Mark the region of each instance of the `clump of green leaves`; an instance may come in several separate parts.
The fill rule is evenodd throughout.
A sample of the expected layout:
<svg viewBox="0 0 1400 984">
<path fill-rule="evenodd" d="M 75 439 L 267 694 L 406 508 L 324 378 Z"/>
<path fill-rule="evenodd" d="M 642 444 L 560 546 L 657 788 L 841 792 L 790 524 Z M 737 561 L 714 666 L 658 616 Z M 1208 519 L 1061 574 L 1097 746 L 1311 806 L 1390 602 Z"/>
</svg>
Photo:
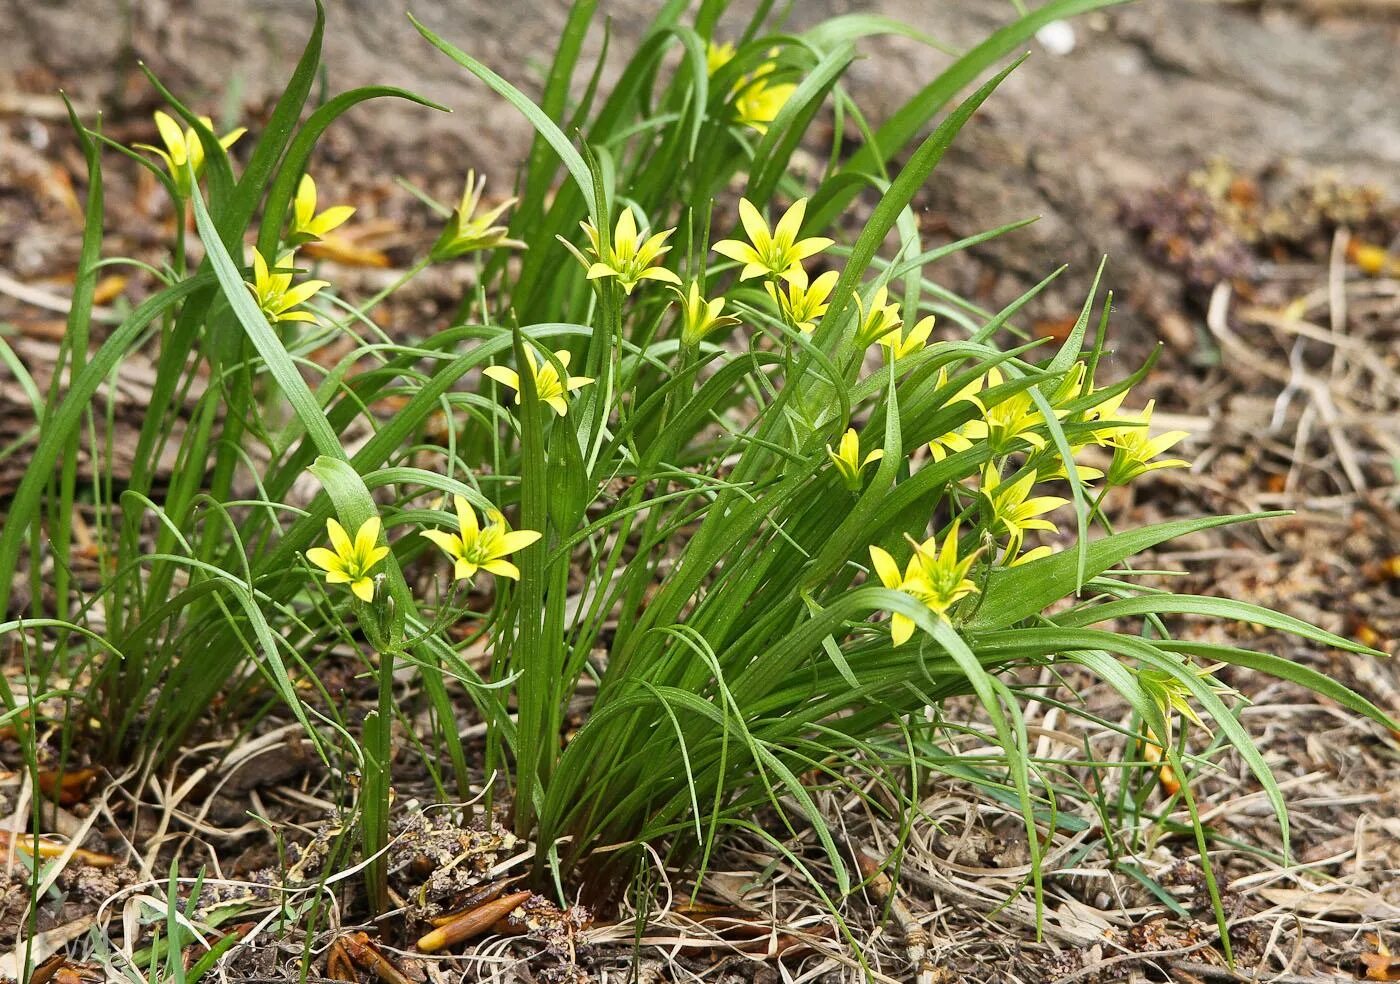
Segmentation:
<svg viewBox="0 0 1400 984">
<path fill-rule="evenodd" d="M 94 484 L 104 585 L 92 595 L 54 584 L 58 609 L 3 629 L 50 635 L 29 693 L 56 679 L 91 681 L 80 701 L 105 721 L 108 749 L 154 760 L 171 753 L 217 695 L 235 716 L 271 691 L 303 722 L 329 762 L 353 762 L 363 850 L 373 856 L 387 837 L 395 666 L 411 665 L 436 727 L 422 744 L 443 798 L 470 791 L 460 717 L 487 722 L 486 770 L 501 776 L 517 833 L 535 841 L 540 878 L 581 876 L 606 894 L 625 880 L 636 853 L 596 848 L 656 843 L 702 867 L 726 831 L 755 830 L 785 854 L 787 835 L 755 826 L 764 807 L 814 828 L 843 893 L 851 881 L 809 786 L 875 773 L 899 809 L 913 809 L 906 749 L 935 739 L 923 713 L 959 695 L 976 696 L 1003 754 L 976 774 L 1009 792 L 1025 817 L 1037 884 L 1047 793 L 1035 777 L 1014 677 L 1026 667 L 1083 667 L 1117 689 L 1149 735 L 1183 735 L 1182 706 L 1212 722 L 1250 765 L 1286 824 L 1279 787 L 1210 675 L 1210 662 L 1240 665 L 1302 683 L 1382 722 L 1381 711 L 1313 670 L 1269 654 L 1173 639 L 1165 618 L 1182 613 L 1251 621 L 1351 652 L 1365 647 L 1247 603 L 1164 593 L 1138 584 L 1123 562 L 1174 537 L 1255 517 L 1207 517 L 1115 532 L 1102 508 L 1107 490 L 1184 462 L 1165 457 L 1181 436 L 1151 432 L 1150 408 L 1123 410 L 1137 379 L 1099 380 L 1110 306 L 1096 279 L 1072 332 L 1056 351 L 1016 342 L 1016 317 L 1052 277 L 1000 312 L 985 311 L 937 286 L 937 261 L 1024 223 L 937 247 L 924 243 L 909 205 L 963 125 L 1016 65 L 1004 67 L 956 106 L 951 101 L 1047 22 L 1112 0 L 1050 0 L 964 54 L 878 128 L 865 121 L 840 84 L 862 36 L 905 29 L 858 14 L 785 35 L 759 15 L 742 27 L 723 20 L 724 0 L 664 6 L 608 93 L 599 91 L 600 63 L 578 103 L 568 101 L 595 3 L 575 3 L 538 103 L 422 24 L 423 37 L 522 111 L 537 133 L 512 201 L 485 204 L 475 175 L 432 249 L 400 282 L 433 263 L 472 262 L 479 279 L 449 327 L 423 338 L 392 338 L 373 321 L 380 295 L 358 304 L 309 272 L 304 246 L 351 219 L 347 205 L 318 210 L 306 171 L 321 132 L 369 97 L 421 98 L 387 88 L 356 89 L 303 113 L 320 55 L 321 24 L 239 175 L 215 131 L 165 90 L 186 152 L 143 159 L 193 219 L 206 256 L 190 270 L 179 238 L 156 291 L 87 356 L 91 288 L 101 260 L 101 149 L 134 153 L 79 125 L 90 168 L 89 226 L 67 348 L 73 383 L 43 408 L 45 437 L 0 534 L 0 594 L 26 554 L 36 578 L 44 550 L 65 570 L 77 484 L 73 452 L 107 426 L 89 404 L 100 383 L 138 347 L 158 353 L 159 386 L 126 488 Z M 321 652 L 348 642 L 379 680 L 379 705 L 356 734 L 329 699 L 303 700 Z M 204 372 L 210 380 L 178 442 L 181 466 L 159 498 L 148 463 L 173 435 L 166 408 Z M 824 168 L 799 176 L 792 158 L 820 111 L 838 119 Z M 354 351 L 329 369 L 305 358 L 330 340 L 350 338 Z M 304 508 L 289 505 L 294 483 L 310 470 L 325 491 Z M 872 201 L 855 233 L 840 221 L 863 191 Z M 1177 775 L 1188 775 L 1184 738 L 1162 749 Z M 366 867 L 372 901 L 384 898 L 383 864 Z M 366 424 L 373 435 L 351 454 L 343 436 Z M 464 655 L 484 641 L 491 661 L 480 671 Z M 858 149 L 842 146 L 846 118 L 864 135 Z M 412 590 L 429 571 L 439 590 Z M 572 708 L 585 720 L 564 739 Z"/>
</svg>

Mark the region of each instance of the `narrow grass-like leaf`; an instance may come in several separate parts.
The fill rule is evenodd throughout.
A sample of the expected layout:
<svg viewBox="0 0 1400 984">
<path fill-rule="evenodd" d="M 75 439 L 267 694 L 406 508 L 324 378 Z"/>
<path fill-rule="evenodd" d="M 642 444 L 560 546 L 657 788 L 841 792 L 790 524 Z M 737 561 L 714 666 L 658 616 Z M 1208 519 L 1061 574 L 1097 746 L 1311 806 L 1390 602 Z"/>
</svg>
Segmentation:
<svg viewBox="0 0 1400 984">
<path fill-rule="evenodd" d="M 554 122 L 548 116 L 513 85 L 472 57 L 434 33 L 409 13 L 409 20 L 424 38 L 459 64 L 466 68 L 519 110 L 561 159 L 588 203 L 590 217 L 596 227 L 601 227 L 607 216 L 605 203 L 599 201 L 592 195 L 592 181 L 583 158 Z"/>
<path fill-rule="evenodd" d="M 983 632 L 1005 628 L 1039 613 L 1052 603 L 1073 592 L 1079 582 L 1080 562 L 1074 551 L 1066 551 L 1016 567 L 994 571 L 988 578 L 980 608 L 966 626 L 970 632 Z M 1086 578 L 1092 578 L 1125 559 L 1160 544 L 1198 531 L 1283 515 L 1277 511 L 1245 515 L 1213 517 L 1168 522 L 1113 534 L 1091 542 L 1087 547 L 1083 567 Z"/>
</svg>

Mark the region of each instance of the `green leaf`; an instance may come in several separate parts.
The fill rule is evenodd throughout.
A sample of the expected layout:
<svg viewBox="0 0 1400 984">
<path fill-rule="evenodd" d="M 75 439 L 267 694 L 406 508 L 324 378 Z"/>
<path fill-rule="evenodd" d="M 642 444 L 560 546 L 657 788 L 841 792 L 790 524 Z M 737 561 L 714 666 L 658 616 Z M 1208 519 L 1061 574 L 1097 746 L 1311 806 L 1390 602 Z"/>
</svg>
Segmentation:
<svg viewBox="0 0 1400 984">
<path fill-rule="evenodd" d="M 1158 647 L 1186 655 L 1228 663 L 1260 672 L 1268 676 L 1300 685 L 1378 723 L 1394 732 L 1400 732 L 1400 723 L 1375 704 L 1324 674 L 1302 664 L 1271 654 L 1221 645 L 1177 640 L 1158 641 Z"/>
<path fill-rule="evenodd" d="M 988 579 L 979 609 L 964 627 L 971 633 L 987 632 L 1005 628 L 1041 612 L 1052 603 L 1074 592 L 1079 581 L 1080 559 L 1078 550 L 1067 550 L 1017 567 L 995 570 Z M 1280 512 L 1263 512 L 1249 515 L 1213 517 L 1168 522 L 1113 534 L 1089 543 L 1083 557 L 1084 578 L 1090 579 L 1127 558 L 1163 543 L 1198 531 L 1284 515 Z"/>
<path fill-rule="evenodd" d="M 135 341 L 151 322 L 199 290 L 207 289 L 213 282 L 212 274 L 200 274 L 154 295 L 139 306 L 114 330 L 73 382 L 67 394 L 57 408 L 45 415 L 44 439 L 34 448 L 30 462 L 10 502 L 5 521 L 0 529 L 0 611 L 7 610 L 19 557 L 29 525 L 34 519 L 44 489 L 52 477 L 60 456 L 90 407 L 92 398 Z"/>
<path fill-rule="evenodd" d="M 1024 56 L 993 77 L 949 115 L 913 154 L 880 201 L 851 250 L 847 263 L 833 292 L 829 308 L 815 331 L 815 341 L 819 344 L 832 345 L 842 323 L 841 318 L 852 301 L 857 286 L 891 228 L 938 163 L 956 135 L 990 94 L 1024 60 Z M 809 216 L 805 229 L 823 228 L 819 221 Z"/>
<path fill-rule="evenodd" d="M 1384 658 L 1387 654 L 1316 627 L 1296 618 L 1245 602 L 1208 596 L 1155 593 L 1145 597 L 1130 598 L 1088 605 L 1054 617 L 1055 623 L 1067 627 L 1078 627 L 1120 618 L 1150 615 L 1187 614 L 1251 623 L 1289 633 L 1337 649 Z"/>
<path fill-rule="evenodd" d="M 198 231 L 219 284 L 234 313 L 320 454 L 342 460 L 347 457 L 318 402 L 275 331 L 271 328 L 218 235 L 197 188 L 191 196 Z"/>
<path fill-rule="evenodd" d="M 431 43 L 484 82 L 495 92 L 505 98 L 521 112 L 561 159 L 588 203 L 589 214 L 595 227 L 602 228 L 608 217 L 606 203 L 597 200 L 593 195 L 592 179 L 583 158 L 549 116 L 514 86 L 480 62 L 437 35 L 410 14 L 409 19 L 416 29 Z"/>
</svg>

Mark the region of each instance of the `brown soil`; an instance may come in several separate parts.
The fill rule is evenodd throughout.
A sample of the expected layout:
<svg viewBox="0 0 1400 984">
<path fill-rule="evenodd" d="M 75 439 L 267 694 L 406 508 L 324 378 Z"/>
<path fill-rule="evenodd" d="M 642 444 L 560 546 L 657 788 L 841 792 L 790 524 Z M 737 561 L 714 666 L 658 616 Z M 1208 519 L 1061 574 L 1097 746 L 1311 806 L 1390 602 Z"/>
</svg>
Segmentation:
<svg viewBox="0 0 1400 984">
<path fill-rule="evenodd" d="M 1162 342 L 1161 362 L 1144 392 L 1158 399 L 1158 420 L 1189 431 L 1193 470 L 1166 473 L 1108 508 L 1122 526 L 1208 511 L 1297 510 L 1293 517 L 1191 538 L 1138 565 L 1185 572 L 1172 586 L 1264 604 L 1395 653 L 1400 618 L 1400 251 L 1371 270 L 1368 249 L 1400 243 L 1399 10 L 1387 0 L 1148 3 L 1076 22 L 1077 47 L 1061 57 L 1040 49 L 987 105 L 926 189 L 920 222 L 935 242 L 1039 213 L 1040 223 L 933 271 L 945 284 L 992 308 L 1009 301 L 1062 261 L 1073 268 L 1030 311 L 1035 332 L 1053 336 L 1079 304 L 1098 256 L 1111 253 L 1120 370 L 1129 371 Z M 1153 816 L 1163 800 L 1150 770 L 1065 771 L 1047 778 L 1111 796 L 1142 794 L 1142 820 L 1109 838 L 1096 824 L 1059 830 L 1048 845 L 1044 936 L 1038 940 L 1015 811 L 982 790 L 944 780 L 929 788 L 894 890 L 868 889 L 842 906 L 851 936 L 882 979 L 933 981 L 1297 981 L 1385 980 L 1385 947 L 1400 947 L 1400 740 L 1291 685 L 1226 670 L 1222 679 L 1252 701 L 1241 714 L 1290 798 L 1291 867 L 1266 802 L 1237 754 L 1219 754 L 1192 786 L 1210 829 L 1240 974 L 1224 967 L 1193 840 Z M 304 10 L 252 3 L 253 30 L 233 27 L 234 9 L 208 0 L 140 3 L 128 19 L 115 0 L 38 5 L 0 0 L 0 19 L 20 26 L 0 42 L 0 310 L 8 342 L 39 373 L 58 334 L 80 239 L 83 168 L 53 92 L 63 86 L 121 142 L 148 138 L 153 95 L 133 68 L 133 53 L 198 104 L 216 110 L 233 86 L 243 117 L 257 118 L 305 32 Z M 100 775 L 50 828 L 124 861 L 113 869 L 71 863 L 39 928 L 63 933 L 100 914 L 109 933 L 119 936 L 124 902 L 183 848 L 196 865 L 217 857 L 229 891 L 269 892 L 322 865 L 330 799 L 292 729 L 269 728 L 176 810 L 168 799 L 213 750 L 158 778 L 166 792 L 139 791 L 146 817 L 124 840 L 114 834 L 135 815 L 119 785 Z M 391 267 L 336 271 L 346 291 L 381 287 L 431 239 L 426 212 L 391 175 L 451 197 L 469 165 L 503 183 L 529 137 L 515 114 L 424 47 L 391 5 L 362 5 L 357 18 L 333 9 L 327 48 L 333 86 L 399 82 L 454 107 L 452 118 L 404 107 L 362 110 L 324 141 L 317 172 L 325 196 L 355 202 Z M 637 969 L 642 979 L 856 978 L 862 971 L 812 891 L 756 840 L 730 845 L 694 909 L 686 885 L 658 881 Z M 386 949 L 382 953 L 412 981 L 445 979 L 454 968 L 568 980 L 574 962 L 598 979 L 632 970 L 634 925 L 604 921 L 580 931 L 545 912 L 522 938 L 498 938 L 456 965 Z M 440 0 L 413 9 L 514 79 L 530 82 L 559 28 L 561 4 L 471 9 Z M 1289 655 L 1400 713 L 1400 675 L 1390 663 L 1320 650 L 1243 625 L 1199 625 L 1182 632 Z M 115 160 L 108 171 L 108 253 L 156 259 L 171 231 L 155 185 Z M 870 44 L 850 81 L 855 98 L 878 118 L 937 70 L 942 58 L 901 40 Z M 479 863 L 509 860 L 495 830 L 434 826 L 403 813 L 418 852 L 395 859 L 398 891 L 444 891 L 436 852 L 462 849 Z M 1036 703 L 1026 716 L 1042 758 L 1134 759 L 1142 752 L 1120 736 Z M 878 8 L 957 44 L 978 38 L 993 21 L 980 7 L 886 0 Z M 259 927 L 229 979 L 280 980 L 302 959 L 301 938 Z M 405 330 L 441 323 L 462 288 L 445 276 L 418 280 L 383 319 Z M 891 857 L 899 832 L 854 815 L 843 822 L 851 852 Z M 0 369 L 0 446 L 31 424 L 22 390 Z M 0 945 L 27 898 L 22 868 L 0 879 Z M 0 743 L 0 813 L 22 807 L 15 745 Z M 1084 684 L 1080 699 L 1107 723 L 1128 724 L 1128 711 L 1104 688 Z M 612 2 L 616 44 L 627 45 L 644 3 Z M 247 819 L 253 809 L 301 848 L 280 858 L 273 833 Z M 403 775 L 400 802 L 432 797 L 425 777 Z M 149 288 L 134 277 L 104 303 L 120 306 Z M 0 462 L 0 496 L 11 491 L 22 456 Z M 799 6 L 803 22 L 846 5 L 825 0 Z M 332 934 L 315 931 L 316 973 Z M 139 377 L 117 396 L 140 407 Z M 929 940 L 921 954 L 907 930 L 917 926 Z"/>
</svg>

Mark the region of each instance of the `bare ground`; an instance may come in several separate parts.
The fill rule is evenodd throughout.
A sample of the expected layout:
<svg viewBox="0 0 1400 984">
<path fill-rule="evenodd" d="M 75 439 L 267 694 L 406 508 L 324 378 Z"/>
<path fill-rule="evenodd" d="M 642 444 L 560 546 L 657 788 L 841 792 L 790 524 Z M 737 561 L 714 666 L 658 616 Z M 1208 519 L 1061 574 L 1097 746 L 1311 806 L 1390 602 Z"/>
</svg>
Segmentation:
<svg viewBox="0 0 1400 984">
<path fill-rule="evenodd" d="M 1400 21 L 1387 3 L 1151 3 L 1079 23 L 1078 47 L 1061 58 L 1039 52 L 994 100 L 929 186 L 920 221 L 935 241 L 1038 213 L 1042 222 L 941 271 L 945 283 L 991 305 L 1006 302 L 1060 261 L 1074 262 L 1067 287 L 1037 303 L 1034 330 L 1053 336 L 1076 307 L 1098 254 L 1111 252 L 1122 369 L 1166 344 L 1149 389 L 1168 423 L 1191 431 L 1192 475 L 1168 474 L 1109 509 L 1125 526 L 1195 512 L 1295 508 L 1294 517 L 1189 540 L 1149 562 L 1185 574 L 1176 587 L 1264 603 L 1394 653 L 1400 633 L 1400 413 L 1400 268 L 1394 253 L 1372 270 L 1367 247 L 1393 247 L 1400 232 L 1396 202 Z M 1262 795 L 1235 754 L 1217 755 L 1217 770 L 1194 778 L 1226 898 L 1238 971 L 1227 969 L 1208 909 L 1183 809 L 1156 820 L 1163 796 L 1150 769 L 1090 771 L 1067 765 L 1049 778 L 1086 789 L 1070 811 L 1089 821 L 1051 836 L 1042 940 L 1026 883 L 1027 848 L 1012 809 L 978 789 L 943 780 L 929 788 L 894 890 L 869 889 L 841 909 L 874 974 L 931 981 L 1333 981 L 1400 977 L 1385 948 L 1400 948 L 1400 741 L 1296 687 L 1227 670 L 1223 679 L 1252 700 L 1243 717 L 1290 796 L 1292 865 Z M 128 47 L 118 31 L 44 34 L 71 25 L 120 23 L 91 4 L 26 5 L 7 0 L 0 11 L 22 27 L 0 41 L 0 223 L 0 317 L 21 357 L 39 369 L 55 336 L 77 253 L 82 171 L 51 95 L 57 84 L 108 110 L 107 130 L 119 140 L 149 138 L 150 93 L 116 66 L 132 47 L 178 87 L 203 88 L 212 109 L 236 73 L 248 116 L 266 107 L 267 65 L 290 62 L 304 19 L 277 4 L 256 5 L 257 41 L 229 50 L 227 28 L 201 4 L 138 4 Z M 270 729 L 205 782 L 184 785 L 219 749 L 207 747 L 139 790 L 96 776 L 51 828 L 123 863 L 114 869 L 71 863 L 41 928 L 70 929 L 96 914 L 119 939 L 122 907 L 161 878 L 173 850 L 216 868 L 237 892 L 260 883 L 290 884 L 270 830 L 248 820 L 251 809 L 302 845 L 326 830 L 324 786 L 291 730 Z M 329 44 L 335 84 L 401 81 L 455 107 L 448 121 L 403 111 L 358 121 L 327 139 L 322 193 L 356 201 L 391 269 L 345 269 L 337 281 L 373 288 L 422 248 L 426 215 L 387 175 L 396 173 L 449 196 L 470 164 L 504 175 L 525 144 L 520 123 L 431 58 L 383 59 L 383 50 L 419 51 L 398 20 L 369 7 Z M 687 885 L 658 873 L 637 969 L 646 980 L 802 979 L 859 974 L 851 948 L 803 880 L 759 844 L 739 841 L 723 856 L 695 908 Z M 553 7 L 525 20 L 439 2 L 418 11 L 521 80 L 558 25 Z M 411 980 L 441 980 L 455 968 L 552 978 L 571 967 L 541 939 L 495 937 L 455 964 L 388 947 L 383 955 Z M 1391 664 L 1307 648 L 1239 624 L 1186 630 L 1290 655 L 1400 713 L 1400 676 Z M 156 189 L 119 165 L 112 168 L 110 251 L 150 257 L 168 234 Z M 1027 717 L 1044 759 L 1134 760 L 1141 752 L 1108 726 L 1095 731 L 1042 702 Z M 893 42 L 859 67 L 852 86 L 877 115 L 929 74 L 929 55 Z M 633 924 L 611 920 L 569 937 L 577 964 L 598 978 L 632 973 Z M 256 926 L 229 979 L 280 980 L 302 959 L 302 938 Z M 850 852 L 884 860 L 897 852 L 895 830 L 834 797 L 822 805 L 843 823 Z M 961 43 L 985 29 L 987 13 L 890 0 L 887 10 Z M 427 280 L 385 314 L 403 329 L 440 320 L 461 284 Z M 1143 820 L 1110 837 L 1095 821 L 1092 796 L 1143 798 Z M 22 825 L 26 816 L 15 746 L 0 743 L 0 797 Z M 0 445 L 28 426 L 10 378 L 0 373 Z M 1128 724 L 1128 711 L 1108 692 L 1081 682 L 1080 699 L 1107 723 Z M 0 928 L 22 902 L 23 878 L 0 897 Z M 322 973 L 333 932 L 313 931 L 314 973 Z M 139 296 L 146 284 L 110 284 L 112 306 Z M 396 887 L 410 894 L 424 877 L 407 862 Z M 424 793 L 410 773 L 401 777 L 401 802 Z M 14 478 L 14 457 L 0 463 L 0 494 Z M 955 740 L 969 753 L 981 744 L 975 733 Z M 139 378 L 123 394 L 139 407 Z"/>
</svg>

